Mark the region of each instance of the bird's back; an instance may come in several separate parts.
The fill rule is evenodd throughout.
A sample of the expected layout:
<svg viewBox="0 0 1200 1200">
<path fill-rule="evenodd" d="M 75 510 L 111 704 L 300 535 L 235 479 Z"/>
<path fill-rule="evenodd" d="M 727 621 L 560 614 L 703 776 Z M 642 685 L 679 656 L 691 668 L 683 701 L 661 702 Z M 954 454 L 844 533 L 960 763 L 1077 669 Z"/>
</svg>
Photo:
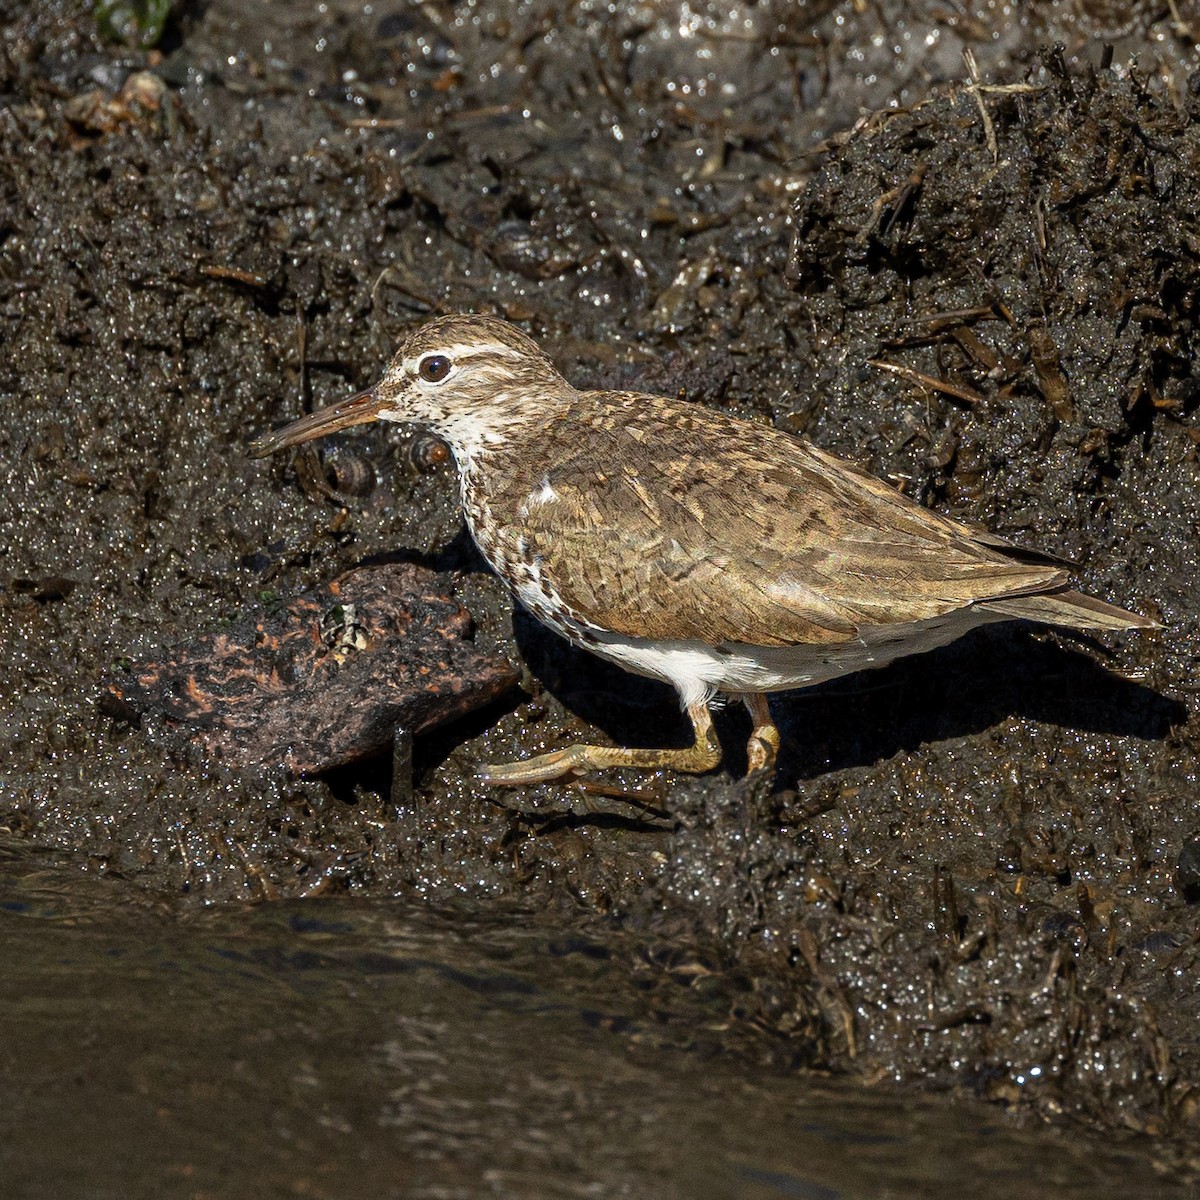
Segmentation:
<svg viewBox="0 0 1200 1200">
<path fill-rule="evenodd" d="M 1074 602 L 1064 566 L 1026 554 L 991 536 L 922 508 L 883 482 L 789 434 L 681 402 L 633 393 L 581 393 L 545 429 L 538 454 L 497 452 L 485 473 L 496 538 L 516 559 L 535 564 L 546 593 L 601 629 L 648 638 L 759 645 L 838 644 L 878 629 L 934 620 L 966 607 L 995 604 L 993 619 L 1025 617 L 1086 628 L 1129 627 L 1148 622 L 1098 601 Z"/>
</svg>

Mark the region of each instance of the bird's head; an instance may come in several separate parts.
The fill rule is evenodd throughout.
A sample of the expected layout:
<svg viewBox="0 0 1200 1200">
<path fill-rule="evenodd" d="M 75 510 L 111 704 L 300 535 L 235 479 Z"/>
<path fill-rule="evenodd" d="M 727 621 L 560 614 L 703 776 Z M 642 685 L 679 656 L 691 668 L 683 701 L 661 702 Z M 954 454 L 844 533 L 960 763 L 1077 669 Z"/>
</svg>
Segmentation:
<svg viewBox="0 0 1200 1200">
<path fill-rule="evenodd" d="M 452 315 L 432 320 L 409 335 L 376 386 L 313 413 L 253 442 L 250 453 L 256 458 L 353 425 L 384 419 L 429 428 L 449 445 L 460 465 L 476 454 L 509 438 L 518 427 L 535 427 L 546 420 L 575 393 L 534 340 L 503 320 L 484 316 Z"/>
</svg>

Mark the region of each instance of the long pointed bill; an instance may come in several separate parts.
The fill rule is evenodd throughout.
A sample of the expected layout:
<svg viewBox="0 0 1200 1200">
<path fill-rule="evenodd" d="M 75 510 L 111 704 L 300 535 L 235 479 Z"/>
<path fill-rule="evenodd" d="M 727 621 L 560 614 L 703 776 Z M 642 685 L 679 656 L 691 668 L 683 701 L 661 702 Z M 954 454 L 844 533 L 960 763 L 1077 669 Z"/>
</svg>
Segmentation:
<svg viewBox="0 0 1200 1200">
<path fill-rule="evenodd" d="M 303 417 L 280 429 L 261 437 L 250 443 L 249 450 L 251 457 L 264 458 L 280 450 L 342 429 L 376 420 L 384 404 L 374 388 L 357 394 Z"/>
</svg>

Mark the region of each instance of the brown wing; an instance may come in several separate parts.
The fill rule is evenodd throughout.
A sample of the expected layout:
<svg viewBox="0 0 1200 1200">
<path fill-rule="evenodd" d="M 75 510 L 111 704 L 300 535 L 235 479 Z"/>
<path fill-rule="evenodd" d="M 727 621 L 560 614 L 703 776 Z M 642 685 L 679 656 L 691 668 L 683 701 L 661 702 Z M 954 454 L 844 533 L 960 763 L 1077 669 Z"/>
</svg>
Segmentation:
<svg viewBox="0 0 1200 1200">
<path fill-rule="evenodd" d="M 542 573 L 570 606 L 608 629 L 629 635 L 766 645 L 845 642 L 863 627 L 919 622 L 980 601 L 1061 588 L 1067 573 L 1054 565 L 1017 561 L 973 536 L 968 528 L 923 509 L 880 481 L 780 431 L 659 398 L 627 394 L 600 406 L 585 392 L 570 417 L 588 424 L 586 446 L 579 444 L 558 456 L 513 475 L 504 490 L 513 509 L 548 482 L 555 499 L 527 505 L 515 523 L 541 561 Z"/>
</svg>

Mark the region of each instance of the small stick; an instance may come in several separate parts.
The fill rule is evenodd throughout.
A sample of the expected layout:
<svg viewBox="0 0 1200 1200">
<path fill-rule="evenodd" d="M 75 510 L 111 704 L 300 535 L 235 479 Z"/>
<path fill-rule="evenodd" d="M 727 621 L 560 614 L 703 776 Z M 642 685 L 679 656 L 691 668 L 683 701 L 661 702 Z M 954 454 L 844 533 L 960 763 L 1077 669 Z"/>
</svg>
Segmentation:
<svg viewBox="0 0 1200 1200">
<path fill-rule="evenodd" d="M 964 402 L 973 407 L 984 403 L 984 397 L 974 390 L 950 383 L 903 365 L 891 363 L 883 360 L 867 360 L 868 364 L 906 378 Z"/>
<path fill-rule="evenodd" d="M 992 121 L 982 97 L 980 88 L 981 82 L 977 62 L 972 48 L 968 46 L 963 49 L 963 58 L 972 81 L 967 85 L 976 102 L 981 114 L 984 127 L 987 144 L 992 156 L 994 163 L 998 162 L 998 145 Z"/>
</svg>

